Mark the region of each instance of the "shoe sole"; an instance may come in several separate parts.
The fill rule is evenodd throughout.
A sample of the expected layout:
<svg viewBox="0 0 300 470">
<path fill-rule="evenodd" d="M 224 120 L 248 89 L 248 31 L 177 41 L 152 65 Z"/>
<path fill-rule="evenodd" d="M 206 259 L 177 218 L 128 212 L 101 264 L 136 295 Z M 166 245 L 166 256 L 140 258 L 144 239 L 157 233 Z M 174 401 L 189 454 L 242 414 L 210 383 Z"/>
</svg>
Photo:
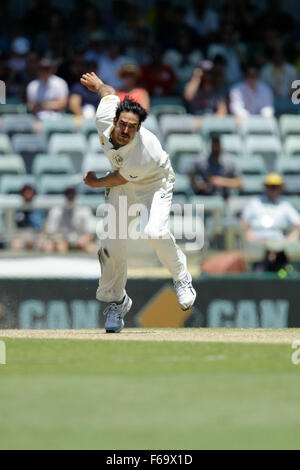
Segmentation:
<svg viewBox="0 0 300 470">
<path fill-rule="evenodd" d="M 106 329 L 106 333 L 111 334 L 116 333 L 120 333 L 124 327 L 124 322 L 123 320 L 123 324 L 118 330 Z M 129 297 L 128 305 L 125 313 L 124 316 L 129 312 L 132 306 L 132 301 Z"/>
</svg>

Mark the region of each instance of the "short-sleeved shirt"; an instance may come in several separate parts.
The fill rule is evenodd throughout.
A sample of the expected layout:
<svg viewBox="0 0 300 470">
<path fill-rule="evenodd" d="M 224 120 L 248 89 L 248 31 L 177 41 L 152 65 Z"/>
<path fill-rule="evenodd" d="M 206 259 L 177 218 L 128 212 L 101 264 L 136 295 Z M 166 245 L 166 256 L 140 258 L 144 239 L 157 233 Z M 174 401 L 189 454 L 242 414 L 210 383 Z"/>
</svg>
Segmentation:
<svg viewBox="0 0 300 470">
<path fill-rule="evenodd" d="M 214 162 L 212 158 L 208 157 L 200 158 L 196 164 L 194 170 L 194 175 L 201 178 L 204 182 L 209 184 L 209 178 L 212 176 L 220 176 L 226 178 L 236 178 L 241 177 L 241 173 L 237 166 L 232 158 L 226 155 L 220 155 L 218 162 Z M 205 194 L 220 195 L 224 197 L 228 197 L 229 193 L 227 188 L 220 188 L 212 186 L 209 186 L 209 190 L 205 192 Z M 195 192 L 199 194 L 203 194 L 201 193 L 195 189 Z"/>
<path fill-rule="evenodd" d="M 46 83 L 39 79 L 31 81 L 27 87 L 27 99 L 32 102 L 43 103 L 47 101 L 52 101 L 63 98 L 67 98 L 69 94 L 69 90 L 66 81 L 55 75 L 51 75 Z M 44 110 L 38 113 L 38 117 L 41 118 L 55 117 L 60 114 L 56 111 L 48 110 Z"/>
<path fill-rule="evenodd" d="M 115 116 L 116 109 L 120 101 L 119 97 L 115 95 L 109 95 L 102 98 L 96 114 L 96 124 L 102 148 L 108 159 L 114 171 L 118 170 L 121 175 L 127 180 L 133 183 L 147 186 L 159 182 L 168 172 L 173 171 L 170 165 L 168 154 L 163 150 L 159 141 L 153 134 L 142 126 L 131 142 L 124 146 L 118 148 L 114 148 L 111 138 L 111 134 L 113 129 L 113 120 Z"/>
<path fill-rule="evenodd" d="M 282 239 L 284 235 L 283 231 L 289 228 L 300 224 L 300 215 L 296 209 L 288 202 L 279 199 L 273 203 L 266 198 L 266 195 L 259 198 L 252 198 L 246 206 L 242 214 L 242 219 L 247 222 L 258 238 L 265 239 Z"/>
</svg>

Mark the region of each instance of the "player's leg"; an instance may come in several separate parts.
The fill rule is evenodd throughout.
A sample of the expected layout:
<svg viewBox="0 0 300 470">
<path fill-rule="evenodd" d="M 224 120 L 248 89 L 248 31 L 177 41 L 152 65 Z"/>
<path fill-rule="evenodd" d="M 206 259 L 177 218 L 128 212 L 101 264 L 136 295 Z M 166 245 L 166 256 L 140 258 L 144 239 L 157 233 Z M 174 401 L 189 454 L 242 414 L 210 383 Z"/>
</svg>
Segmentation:
<svg viewBox="0 0 300 470">
<path fill-rule="evenodd" d="M 172 201 L 173 180 L 171 180 L 162 188 L 151 190 L 140 196 L 140 202 L 147 207 L 148 219 L 142 223 L 142 228 L 148 242 L 155 250 L 160 261 L 169 271 L 174 281 L 174 286 L 178 300 L 183 310 L 189 309 L 193 304 L 196 297 L 196 293 L 192 285 L 192 279 L 190 274 L 187 270 L 186 257 L 177 244 L 173 235 L 169 229 L 169 218 Z"/>
<path fill-rule="evenodd" d="M 131 308 L 132 302 L 125 290 L 127 279 L 127 239 L 120 239 L 120 220 L 119 216 L 120 210 L 119 206 L 120 196 L 126 196 L 128 206 L 132 201 L 132 190 L 127 184 L 126 186 L 111 188 L 107 197 L 106 203 L 111 205 L 114 209 L 111 214 L 111 217 L 115 217 L 111 224 L 112 232 L 108 232 L 107 238 L 101 241 L 101 246 L 98 252 L 98 255 L 101 268 L 101 275 L 96 295 L 97 299 L 108 304 L 103 313 L 106 317 L 105 327 L 108 332 L 120 332 L 124 325 L 123 318 Z M 126 219 L 125 210 L 122 214 L 121 223 L 126 225 L 122 229 L 126 229 L 130 220 Z M 116 224 L 114 231 L 114 223 Z"/>
</svg>

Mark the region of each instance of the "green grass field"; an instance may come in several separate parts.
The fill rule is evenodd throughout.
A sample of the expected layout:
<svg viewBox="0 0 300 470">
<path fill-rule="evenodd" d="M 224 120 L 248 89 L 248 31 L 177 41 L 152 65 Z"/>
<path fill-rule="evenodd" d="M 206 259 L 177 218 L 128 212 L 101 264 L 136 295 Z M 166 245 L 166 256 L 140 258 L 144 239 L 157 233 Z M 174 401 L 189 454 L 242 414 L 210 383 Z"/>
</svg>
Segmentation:
<svg viewBox="0 0 300 470">
<path fill-rule="evenodd" d="M 7 364 L 0 366 L 0 449 L 184 449 L 299 449 L 300 408 L 299 403 L 300 367 L 291 364 L 292 345 L 217 343 L 132 341 L 116 340 L 104 341 L 53 339 L 18 339 L 4 338 L 7 350 Z"/>
</svg>

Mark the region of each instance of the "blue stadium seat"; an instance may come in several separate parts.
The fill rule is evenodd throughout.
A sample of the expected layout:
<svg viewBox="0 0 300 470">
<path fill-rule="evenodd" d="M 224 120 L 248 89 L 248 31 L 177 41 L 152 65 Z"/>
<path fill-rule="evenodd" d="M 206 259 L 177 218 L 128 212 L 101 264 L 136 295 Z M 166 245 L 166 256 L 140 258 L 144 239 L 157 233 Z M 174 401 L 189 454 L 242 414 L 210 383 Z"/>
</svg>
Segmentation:
<svg viewBox="0 0 300 470">
<path fill-rule="evenodd" d="M 0 134 L 0 154 L 7 154 L 12 153 L 12 148 L 10 140 L 8 136 L 4 134 Z"/>
<path fill-rule="evenodd" d="M 160 118 L 159 125 L 161 134 L 164 141 L 166 141 L 167 137 L 171 134 L 192 134 L 196 132 L 195 121 L 195 117 L 191 115 L 185 114 L 187 115 L 177 115 L 171 114 L 173 115 L 164 115 Z"/>
<path fill-rule="evenodd" d="M 42 121 L 42 130 L 48 139 L 54 134 L 62 133 L 63 134 L 72 134 L 78 132 L 77 128 L 75 124 L 75 119 L 73 115 L 62 115 L 56 119 L 46 119 Z"/>
<path fill-rule="evenodd" d="M 34 187 L 36 187 L 36 180 L 34 176 L 32 175 L 22 175 L 19 174 L 15 175 L 3 175 L 0 179 L 0 193 L 3 194 L 18 194 L 25 184 L 28 184 Z"/>
<path fill-rule="evenodd" d="M 26 174 L 26 168 L 24 162 L 24 161 L 21 155 L 16 155 L 12 154 L 10 155 L 0 156 L 0 174 Z"/>
<path fill-rule="evenodd" d="M 33 158 L 39 153 L 46 153 L 47 149 L 47 144 L 46 139 L 44 135 L 38 135 L 34 134 L 30 135 L 16 134 L 12 138 L 12 143 L 13 151 L 18 154 L 21 154 L 24 159 L 26 167 L 28 173 L 31 173 Z"/>
<path fill-rule="evenodd" d="M 55 175 L 64 174 L 71 175 L 75 173 L 74 167 L 71 158 L 67 155 L 58 155 L 53 156 L 49 155 L 37 155 L 34 160 L 32 168 L 32 173 L 37 176 L 45 174 L 57 174 Z"/>
<path fill-rule="evenodd" d="M 237 134 L 237 129 L 236 124 L 234 118 L 231 116 L 226 116 L 222 117 L 214 116 L 206 115 L 208 116 L 204 116 L 202 124 L 202 133 L 205 138 L 209 138 L 213 134 Z"/>
<path fill-rule="evenodd" d="M 25 115 L 20 114 L 12 115 L 2 115 L 2 122 L 1 131 L 11 137 L 16 134 L 20 133 L 25 134 L 32 134 L 34 131 L 34 120 L 35 120 L 33 116 L 29 114 L 23 114 Z"/>
<path fill-rule="evenodd" d="M 69 155 L 72 159 L 74 167 L 76 172 L 80 172 L 82 163 L 83 156 L 86 151 L 86 140 L 83 134 L 54 134 L 50 137 L 48 147 L 48 152 L 51 154 L 65 154 Z"/>
<path fill-rule="evenodd" d="M 40 194 L 63 194 L 66 189 L 70 187 L 76 187 L 81 183 L 82 179 L 80 175 L 43 175 L 39 180 L 38 186 Z"/>
<path fill-rule="evenodd" d="M 265 118 L 262 116 L 251 116 L 243 121 L 240 127 L 240 132 L 243 136 L 258 135 L 278 136 L 279 131 L 277 121 L 275 118 Z"/>
</svg>

